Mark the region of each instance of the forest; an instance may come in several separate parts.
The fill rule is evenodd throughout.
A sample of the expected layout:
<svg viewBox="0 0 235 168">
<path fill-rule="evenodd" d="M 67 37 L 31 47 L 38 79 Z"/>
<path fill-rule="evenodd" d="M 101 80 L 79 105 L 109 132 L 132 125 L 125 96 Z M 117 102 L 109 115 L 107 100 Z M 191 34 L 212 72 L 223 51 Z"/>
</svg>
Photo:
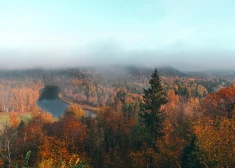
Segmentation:
<svg viewBox="0 0 235 168">
<path fill-rule="evenodd" d="M 151 68 L 132 66 L 115 66 L 99 68 L 95 67 L 58 69 L 0 70 L 0 114 L 9 114 L 9 122 L 2 126 L 0 140 L 0 167 L 15 168 L 13 167 L 36 168 L 62 167 L 71 168 L 102 167 L 106 168 L 113 167 L 167 168 L 233 167 L 235 163 L 235 115 L 235 74 L 231 74 L 211 72 L 182 72 L 171 67 L 164 67 L 155 69 Z M 40 96 L 40 92 L 44 85 L 57 85 L 61 90 L 59 97 L 63 100 L 71 103 L 61 117 L 57 118 L 39 108 L 36 102 Z M 96 117 L 86 116 L 83 106 L 96 112 Z M 19 116 L 24 113 L 31 113 L 31 120 L 23 121 Z"/>
</svg>

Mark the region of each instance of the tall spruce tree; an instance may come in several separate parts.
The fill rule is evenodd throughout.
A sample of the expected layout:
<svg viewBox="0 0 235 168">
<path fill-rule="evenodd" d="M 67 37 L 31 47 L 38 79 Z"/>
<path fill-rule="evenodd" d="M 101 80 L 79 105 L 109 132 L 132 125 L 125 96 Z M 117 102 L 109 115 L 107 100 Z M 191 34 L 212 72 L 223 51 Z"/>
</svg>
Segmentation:
<svg viewBox="0 0 235 168">
<path fill-rule="evenodd" d="M 157 69 L 155 69 L 151 76 L 151 78 L 149 82 L 150 86 L 148 89 L 144 89 L 143 102 L 140 107 L 141 107 L 139 115 L 140 116 L 140 120 L 149 132 L 151 140 L 149 142 L 152 147 L 156 147 L 155 144 L 156 140 L 160 137 L 164 135 L 163 133 L 162 124 L 165 118 L 165 115 L 163 110 L 161 110 L 161 106 L 167 103 L 166 96 L 165 98 L 165 93 L 161 84 L 161 80 L 159 75 Z"/>
</svg>

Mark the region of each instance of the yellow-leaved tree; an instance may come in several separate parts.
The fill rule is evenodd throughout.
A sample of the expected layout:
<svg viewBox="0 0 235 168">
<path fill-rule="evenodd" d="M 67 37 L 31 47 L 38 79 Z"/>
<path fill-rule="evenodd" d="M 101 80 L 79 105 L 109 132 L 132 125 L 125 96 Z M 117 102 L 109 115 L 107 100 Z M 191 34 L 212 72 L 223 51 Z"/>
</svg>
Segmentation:
<svg viewBox="0 0 235 168">
<path fill-rule="evenodd" d="M 80 120 L 81 118 L 85 116 L 86 113 L 85 112 L 81 107 L 82 106 L 75 104 L 71 104 L 73 105 L 69 105 L 69 106 L 66 110 L 64 114 L 64 116 L 68 116 L 75 115 L 76 118 Z"/>
<path fill-rule="evenodd" d="M 197 137 L 197 144 L 199 152 L 197 154 L 200 161 L 207 167 L 233 167 L 235 164 L 235 133 L 234 135 L 235 129 L 235 118 L 227 119 L 229 118 L 223 117 L 225 118 L 220 118 L 219 122 L 215 124 L 212 120 L 208 119 L 207 121 L 205 120 L 200 120 L 195 126 L 195 133 Z"/>
</svg>

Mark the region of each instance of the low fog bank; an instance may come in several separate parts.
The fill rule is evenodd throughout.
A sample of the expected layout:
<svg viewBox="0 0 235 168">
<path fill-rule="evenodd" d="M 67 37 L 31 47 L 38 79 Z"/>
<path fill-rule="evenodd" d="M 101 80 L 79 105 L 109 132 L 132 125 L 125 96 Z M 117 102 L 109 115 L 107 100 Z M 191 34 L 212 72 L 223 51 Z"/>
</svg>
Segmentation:
<svg viewBox="0 0 235 168">
<path fill-rule="evenodd" d="M 220 70 L 234 70 L 235 57 L 234 56 L 235 52 L 229 51 L 185 51 L 177 52 L 152 51 L 139 50 L 125 51 L 118 48 L 108 46 L 111 48 L 99 47 L 94 48 L 94 47 L 89 50 L 65 51 L 60 50 L 48 51 L 38 51 L 6 50 L 0 50 L 0 69 L 25 69 L 42 68 L 46 69 L 65 68 L 88 67 L 106 67 L 114 65 L 130 65 L 141 66 L 151 68 L 157 67 L 170 66 L 180 70 L 189 72 L 192 71 Z"/>
</svg>

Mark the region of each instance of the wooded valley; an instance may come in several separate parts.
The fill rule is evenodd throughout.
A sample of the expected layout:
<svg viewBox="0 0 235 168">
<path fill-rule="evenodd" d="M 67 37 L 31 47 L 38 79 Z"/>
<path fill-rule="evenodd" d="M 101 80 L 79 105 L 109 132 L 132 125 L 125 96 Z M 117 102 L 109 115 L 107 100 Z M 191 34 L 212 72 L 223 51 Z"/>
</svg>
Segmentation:
<svg viewBox="0 0 235 168">
<path fill-rule="evenodd" d="M 233 167 L 235 163 L 235 119 L 234 115 L 235 109 L 235 74 L 224 74 L 204 72 L 199 73 L 182 72 L 170 67 L 154 69 L 134 66 L 115 66 L 103 68 L 78 68 L 47 70 L 41 69 L 0 71 L 0 114 L 9 114 L 9 122 L 2 125 L 0 141 L 0 167 L 37 167 L 41 168 L 56 167 L 137 167 L 143 168 L 168 167 L 188 168 L 209 167 Z M 57 118 L 39 108 L 36 104 L 44 85 L 56 85 L 61 89 L 60 98 L 71 103 L 62 117 Z M 96 117 L 86 117 L 82 106 L 86 106 L 96 112 Z M 31 120 L 23 121 L 18 115 L 31 112 Z"/>
</svg>

